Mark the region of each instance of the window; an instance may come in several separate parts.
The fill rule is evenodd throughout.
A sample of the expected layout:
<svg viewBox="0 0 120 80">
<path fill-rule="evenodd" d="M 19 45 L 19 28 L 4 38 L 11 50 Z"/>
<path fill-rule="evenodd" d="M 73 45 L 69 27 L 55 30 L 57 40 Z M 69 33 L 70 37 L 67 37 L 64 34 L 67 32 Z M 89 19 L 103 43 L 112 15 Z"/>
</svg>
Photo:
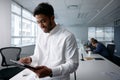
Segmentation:
<svg viewBox="0 0 120 80">
<path fill-rule="evenodd" d="M 90 38 L 95 37 L 95 27 L 89 27 L 88 30 L 88 38 L 90 41 Z"/>
<path fill-rule="evenodd" d="M 113 27 L 105 27 L 105 39 L 106 41 L 110 41 L 114 40 L 114 32 Z"/>
<path fill-rule="evenodd" d="M 96 30 L 96 35 L 95 33 L 97 40 L 102 41 L 104 40 L 104 31 L 103 27 L 97 27 Z"/>
<path fill-rule="evenodd" d="M 12 1 L 11 10 L 11 11 L 19 15 L 21 15 L 21 7 L 15 3 L 13 2 Z"/>
<path fill-rule="evenodd" d="M 17 46 L 20 45 L 32 44 L 36 42 L 35 41 L 38 31 L 37 30 L 37 22 L 36 24 L 35 19 L 32 15 L 32 13 L 22 7 L 14 2 L 12 2 L 11 7 L 11 45 Z"/>
<path fill-rule="evenodd" d="M 23 17 L 28 19 L 32 19 L 32 14 L 28 11 L 24 9 L 22 9 L 22 15 Z"/>
<path fill-rule="evenodd" d="M 112 27 L 89 27 L 88 30 L 88 37 L 89 41 L 91 37 L 92 39 L 92 37 L 97 39 L 99 41 L 105 42 L 109 42 L 113 40 L 114 40 L 114 28 Z"/>
</svg>

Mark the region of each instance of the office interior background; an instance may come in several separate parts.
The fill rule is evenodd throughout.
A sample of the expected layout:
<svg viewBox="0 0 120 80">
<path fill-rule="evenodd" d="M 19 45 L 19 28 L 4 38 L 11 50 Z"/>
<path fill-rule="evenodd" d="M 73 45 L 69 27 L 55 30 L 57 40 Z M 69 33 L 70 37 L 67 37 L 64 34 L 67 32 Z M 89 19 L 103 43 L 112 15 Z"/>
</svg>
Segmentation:
<svg viewBox="0 0 120 80">
<path fill-rule="evenodd" d="M 64 26 L 74 34 L 78 43 L 79 48 L 80 46 L 80 44 L 84 44 L 92 37 L 96 38 L 97 40 L 103 42 L 106 46 L 106 44 L 112 42 L 110 41 L 114 41 L 116 47 L 114 56 L 117 61 L 120 61 L 120 15 L 120 0 L 0 0 L 0 44 L 0 48 L 4 47 L 13 46 L 18 46 L 22 48 L 21 57 L 26 56 L 32 55 L 34 52 L 35 43 L 37 36 L 41 31 L 36 22 L 36 21 L 32 15 L 32 13 L 35 7 L 41 2 L 48 2 L 53 5 L 53 6 L 55 10 L 55 19 L 56 23 Z M 1 62 L 1 57 L 0 60 Z"/>
</svg>

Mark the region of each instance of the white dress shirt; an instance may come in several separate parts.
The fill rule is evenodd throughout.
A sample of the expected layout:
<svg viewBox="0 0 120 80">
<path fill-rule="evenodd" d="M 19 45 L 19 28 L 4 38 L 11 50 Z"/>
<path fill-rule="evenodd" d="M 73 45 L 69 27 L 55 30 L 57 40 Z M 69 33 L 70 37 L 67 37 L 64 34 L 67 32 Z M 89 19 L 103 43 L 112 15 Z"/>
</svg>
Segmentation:
<svg viewBox="0 0 120 80">
<path fill-rule="evenodd" d="M 70 73 L 74 72 L 77 68 L 79 63 L 78 60 L 79 60 L 78 55 L 78 49 L 76 41 L 74 35 L 70 32 L 65 29 L 64 29 L 58 25 L 49 33 L 41 33 L 38 38 L 35 49 L 34 53 L 35 54 L 31 56 L 32 60 L 33 67 L 34 66 L 39 66 L 37 65 L 42 66 L 40 65 L 45 66 L 46 66 L 52 69 L 53 77 L 50 77 L 40 78 L 40 80 L 70 80 Z"/>
</svg>

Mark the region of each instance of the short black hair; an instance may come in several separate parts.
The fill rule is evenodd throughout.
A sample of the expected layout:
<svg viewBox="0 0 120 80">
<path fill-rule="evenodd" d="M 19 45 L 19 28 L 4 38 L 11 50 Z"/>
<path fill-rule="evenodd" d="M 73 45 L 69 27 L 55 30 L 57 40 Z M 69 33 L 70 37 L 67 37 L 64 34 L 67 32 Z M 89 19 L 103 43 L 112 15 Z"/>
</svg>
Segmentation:
<svg viewBox="0 0 120 80">
<path fill-rule="evenodd" d="M 93 45 L 94 44 L 99 42 L 95 39 L 93 40 L 92 41 Z"/>
<path fill-rule="evenodd" d="M 52 6 L 53 5 L 51 5 L 47 3 L 39 3 L 41 4 L 37 4 L 39 5 L 34 9 L 33 16 L 41 14 L 43 14 L 50 17 L 53 16 L 54 16 L 54 10 Z"/>
</svg>

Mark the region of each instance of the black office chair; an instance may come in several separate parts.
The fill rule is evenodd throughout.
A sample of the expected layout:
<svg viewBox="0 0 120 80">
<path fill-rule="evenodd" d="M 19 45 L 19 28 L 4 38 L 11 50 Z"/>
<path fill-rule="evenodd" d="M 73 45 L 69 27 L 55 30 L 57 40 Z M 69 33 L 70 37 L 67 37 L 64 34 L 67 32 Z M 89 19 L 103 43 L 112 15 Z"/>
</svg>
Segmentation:
<svg viewBox="0 0 120 80">
<path fill-rule="evenodd" d="M 17 60 L 19 60 L 21 51 L 21 48 L 19 47 L 4 47 L 6 48 L 1 48 L 0 51 L 2 57 L 2 61 L 1 66 L 3 67 L 0 71 L 0 80 L 2 79 L 3 80 L 8 80 L 19 72 L 23 70 L 23 68 L 21 68 L 14 66 L 14 63 L 10 62 L 10 59 Z"/>
<path fill-rule="evenodd" d="M 109 54 L 109 58 L 108 59 L 112 61 L 113 61 L 114 54 L 115 48 L 115 44 L 109 44 L 108 43 L 107 48 Z"/>
</svg>

